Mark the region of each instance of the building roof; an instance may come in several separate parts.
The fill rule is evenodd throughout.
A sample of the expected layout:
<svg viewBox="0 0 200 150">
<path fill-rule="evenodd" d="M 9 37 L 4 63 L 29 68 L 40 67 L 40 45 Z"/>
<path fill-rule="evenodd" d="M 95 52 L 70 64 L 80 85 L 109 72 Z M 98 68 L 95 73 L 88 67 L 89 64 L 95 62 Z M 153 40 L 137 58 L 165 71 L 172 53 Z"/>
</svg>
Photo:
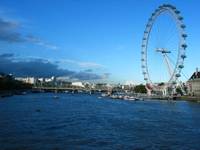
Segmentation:
<svg viewBox="0 0 200 150">
<path fill-rule="evenodd" d="M 200 72 L 194 72 L 192 76 L 191 76 L 189 80 L 195 79 L 199 79 L 200 77 Z"/>
</svg>

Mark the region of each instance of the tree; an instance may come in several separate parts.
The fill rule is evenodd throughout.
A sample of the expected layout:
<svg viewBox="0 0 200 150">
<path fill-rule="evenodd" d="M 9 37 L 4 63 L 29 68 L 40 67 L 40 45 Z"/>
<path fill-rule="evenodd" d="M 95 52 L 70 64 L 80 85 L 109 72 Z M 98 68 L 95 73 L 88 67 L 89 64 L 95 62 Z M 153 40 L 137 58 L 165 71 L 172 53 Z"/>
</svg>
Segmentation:
<svg viewBox="0 0 200 150">
<path fill-rule="evenodd" d="M 134 87 L 134 92 L 137 93 L 147 93 L 147 91 L 145 87 L 145 85 L 141 84 Z"/>
<path fill-rule="evenodd" d="M 8 75 L 3 75 L 5 76 L 1 76 L 0 79 L 0 91 L 9 90 L 16 90 L 31 89 L 32 87 L 32 85 L 27 83 L 24 83 L 20 81 L 15 80 L 12 76 Z"/>
<path fill-rule="evenodd" d="M 162 86 L 166 84 L 163 82 L 162 82 L 158 84 L 158 86 Z"/>
<path fill-rule="evenodd" d="M 179 87 L 176 88 L 176 93 L 182 95 L 183 95 L 183 92 L 181 88 Z"/>
</svg>

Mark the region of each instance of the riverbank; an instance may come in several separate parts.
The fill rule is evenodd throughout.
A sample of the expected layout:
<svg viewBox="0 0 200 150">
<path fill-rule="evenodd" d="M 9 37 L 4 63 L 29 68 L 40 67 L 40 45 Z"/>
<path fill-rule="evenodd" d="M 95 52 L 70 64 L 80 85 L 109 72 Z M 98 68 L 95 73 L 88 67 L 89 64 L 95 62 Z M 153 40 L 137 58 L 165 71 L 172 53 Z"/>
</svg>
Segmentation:
<svg viewBox="0 0 200 150">
<path fill-rule="evenodd" d="M 0 91 L 0 98 L 9 97 L 15 95 L 24 95 L 28 93 L 29 92 L 31 91 L 27 89 L 25 90 L 4 90 Z"/>
<path fill-rule="evenodd" d="M 148 97 L 148 99 L 164 100 L 168 100 L 183 101 L 187 101 L 196 102 L 200 102 L 200 97 L 188 96 L 178 96 L 176 97 Z"/>
<path fill-rule="evenodd" d="M 184 100 L 196 102 L 200 102 L 200 97 L 190 96 L 183 96 L 179 98 L 182 100 Z"/>
<path fill-rule="evenodd" d="M 108 97 L 112 99 L 121 100 L 131 100 L 135 101 L 148 99 L 157 100 L 168 100 L 183 101 L 187 101 L 196 102 L 200 103 L 200 97 L 188 96 L 182 96 L 173 98 L 165 97 L 159 97 L 155 96 L 151 97 L 147 96 L 148 97 L 143 96 L 145 97 L 139 96 L 132 96 L 122 95 L 124 96 L 118 95 L 107 95 L 102 93 L 98 98 Z M 15 95 L 25 95 L 29 93 L 45 93 L 47 92 L 37 90 L 36 92 L 34 89 L 24 89 L 22 90 L 1 90 L 0 93 L 0 98 L 9 97 Z M 89 93 L 84 93 L 90 95 L 92 95 Z M 69 93 L 67 92 L 62 92 L 65 93 Z M 76 94 L 74 93 L 72 92 L 72 94 Z M 80 92 L 75 93 L 77 94 Z M 93 92 L 92 96 L 94 94 Z M 53 91 L 52 93 L 54 93 Z M 80 93 L 82 93 L 81 91 Z M 99 92 L 98 94 L 100 94 Z"/>
</svg>

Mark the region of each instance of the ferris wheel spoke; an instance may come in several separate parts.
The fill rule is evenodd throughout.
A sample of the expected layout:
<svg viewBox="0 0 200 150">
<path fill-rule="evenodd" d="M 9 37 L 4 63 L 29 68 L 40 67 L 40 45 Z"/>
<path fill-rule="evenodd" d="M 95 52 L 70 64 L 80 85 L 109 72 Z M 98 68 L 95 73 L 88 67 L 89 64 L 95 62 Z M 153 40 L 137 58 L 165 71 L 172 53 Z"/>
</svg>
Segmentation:
<svg viewBox="0 0 200 150">
<path fill-rule="evenodd" d="M 176 34 L 175 30 L 175 26 L 173 22 L 171 20 L 170 23 L 168 27 L 169 28 L 164 29 L 166 30 L 165 34 L 166 32 L 166 38 L 164 40 L 165 44 L 164 42 L 164 48 L 167 44 L 168 46 L 168 42 L 169 43 L 172 38 L 173 40 L 173 36 L 174 38 Z"/>
<path fill-rule="evenodd" d="M 175 45 L 177 42 L 175 38 L 178 36 L 174 33 L 172 32 L 176 32 L 174 31 L 172 31 L 170 32 L 174 34 L 171 34 L 167 39 L 164 46 L 171 45 Z"/>
<path fill-rule="evenodd" d="M 189 78 L 188 74 L 187 76 L 183 71 L 181 73 L 186 80 L 190 79 Z M 173 57 L 172 59 L 168 56 L 170 60 L 174 65 L 175 67 L 175 62 L 173 61 Z M 174 58 L 176 57 L 174 56 L 173 56 Z"/>
<path fill-rule="evenodd" d="M 167 73 L 165 74 L 164 72 L 163 74 L 165 77 L 164 78 L 172 76 L 172 71 L 173 73 L 172 67 L 169 61 L 166 56 L 163 56 L 163 61 L 165 69 L 166 67 Z M 164 81 L 163 79 L 162 81 Z"/>
</svg>

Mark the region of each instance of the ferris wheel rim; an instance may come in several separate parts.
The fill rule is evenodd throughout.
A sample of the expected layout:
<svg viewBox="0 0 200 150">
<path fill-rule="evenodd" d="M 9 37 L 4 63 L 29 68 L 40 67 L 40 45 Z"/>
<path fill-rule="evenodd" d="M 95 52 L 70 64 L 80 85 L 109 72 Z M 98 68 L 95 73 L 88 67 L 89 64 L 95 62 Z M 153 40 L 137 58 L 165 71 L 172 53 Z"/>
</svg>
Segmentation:
<svg viewBox="0 0 200 150">
<path fill-rule="evenodd" d="M 151 79 L 150 78 L 148 66 L 147 61 L 147 55 L 148 47 L 149 37 L 151 33 L 151 30 L 157 18 L 164 12 L 169 12 L 169 13 L 174 20 L 174 21 L 176 24 L 176 28 L 178 29 L 179 35 L 178 54 L 176 60 L 176 64 L 173 70 L 173 74 L 171 75 L 169 81 L 168 80 L 167 84 L 175 84 L 177 80 L 181 75 L 180 74 L 184 66 L 184 59 L 186 58 L 185 51 L 187 47 L 186 40 L 187 35 L 185 31 L 185 26 L 183 22 L 183 18 L 180 14 L 180 11 L 176 9 L 177 8 L 172 5 L 168 4 L 164 4 L 160 6 L 152 13 L 152 14 L 150 18 L 148 20 L 144 33 L 142 41 L 142 49 L 141 53 L 142 55 L 141 57 L 142 71 L 144 78 L 144 79 L 148 85 L 149 84 L 153 85 L 153 83 Z"/>
</svg>

